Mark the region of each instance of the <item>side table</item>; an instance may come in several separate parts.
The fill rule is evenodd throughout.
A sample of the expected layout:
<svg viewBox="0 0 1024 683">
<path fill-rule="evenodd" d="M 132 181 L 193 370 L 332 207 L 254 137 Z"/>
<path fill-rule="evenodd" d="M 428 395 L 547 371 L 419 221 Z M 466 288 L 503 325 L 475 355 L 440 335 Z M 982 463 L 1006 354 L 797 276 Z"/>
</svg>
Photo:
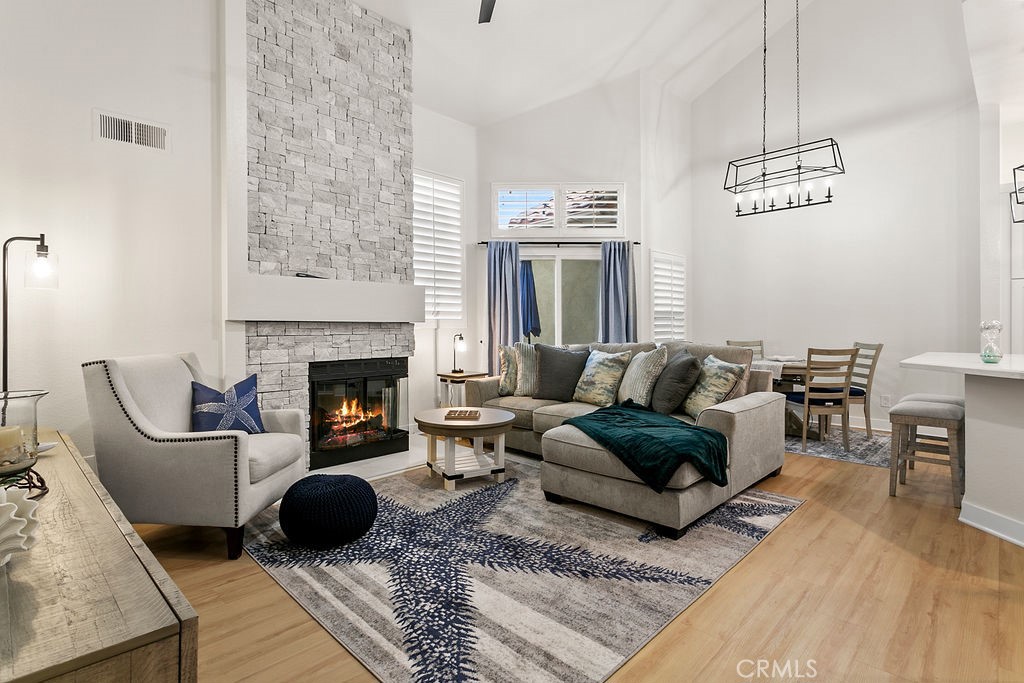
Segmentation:
<svg viewBox="0 0 1024 683">
<path fill-rule="evenodd" d="M 498 482 L 504 481 L 505 433 L 511 429 L 515 416 L 512 412 L 491 408 L 473 408 L 481 412 L 477 419 L 446 419 L 449 408 L 439 408 L 417 413 L 414 418 L 420 430 L 428 436 L 427 465 L 433 477 L 435 472 L 442 476 L 445 490 L 454 492 L 456 480 L 480 476 L 495 475 Z M 473 451 L 460 454 L 455 453 L 455 438 L 467 438 L 473 440 Z M 493 456 L 483 453 L 483 437 L 495 436 Z M 444 461 L 437 462 L 437 440 L 435 436 L 445 437 Z"/>
<path fill-rule="evenodd" d="M 488 373 L 480 371 L 465 371 L 461 372 L 436 373 L 440 383 L 445 386 L 445 395 L 446 399 L 442 407 L 450 407 L 454 405 L 453 396 L 452 397 L 453 386 L 462 386 L 464 392 L 464 387 L 466 380 L 476 378 L 487 377 Z M 459 403 L 465 403 L 464 393 Z"/>
</svg>

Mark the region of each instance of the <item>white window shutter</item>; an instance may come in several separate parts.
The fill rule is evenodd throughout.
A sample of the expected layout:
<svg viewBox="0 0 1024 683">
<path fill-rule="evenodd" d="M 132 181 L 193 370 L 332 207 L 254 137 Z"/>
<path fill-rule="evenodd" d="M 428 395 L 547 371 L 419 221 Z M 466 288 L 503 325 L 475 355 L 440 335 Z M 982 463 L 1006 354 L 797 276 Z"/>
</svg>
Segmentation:
<svg viewBox="0 0 1024 683">
<path fill-rule="evenodd" d="M 462 182 L 418 172 L 413 173 L 413 227 L 414 283 L 426 287 L 425 300 L 426 320 L 462 320 L 464 316 L 463 293 L 463 252 L 461 226 Z"/>
<path fill-rule="evenodd" d="M 685 261 L 680 257 L 655 252 L 651 252 L 651 277 L 652 289 L 651 293 L 652 309 L 653 341 L 662 343 L 686 338 L 686 302 Z"/>
<path fill-rule="evenodd" d="M 574 185 L 566 188 L 564 194 L 564 207 L 566 227 L 570 229 L 601 229 L 614 230 L 619 228 L 620 220 L 621 188 L 616 186 L 584 186 Z"/>
<path fill-rule="evenodd" d="M 555 227 L 556 217 L 555 198 L 557 194 L 555 188 L 531 187 L 517 187 L 498 188 L 496 197 L 497 211 L 497 221 L 499 230 L 551 229 Z"/>
</svg>

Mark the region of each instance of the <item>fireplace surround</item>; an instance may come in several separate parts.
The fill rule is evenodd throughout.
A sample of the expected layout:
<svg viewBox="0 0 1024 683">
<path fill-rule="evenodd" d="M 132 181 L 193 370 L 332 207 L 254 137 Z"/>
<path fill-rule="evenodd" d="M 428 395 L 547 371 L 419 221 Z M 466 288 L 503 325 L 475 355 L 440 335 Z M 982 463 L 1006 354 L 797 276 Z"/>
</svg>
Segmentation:
<svg viewBox="0 0 1024 683">
<path fill-rule="evenodd" d="M 407 377 L 408 362 L 406 357 L 313 362 L 309 363 L 310 431 L 310 470 L 408 450 L 408 432 L 399 427 L 400 409 L 403 400 L 401 379 Z"/>
</svg>

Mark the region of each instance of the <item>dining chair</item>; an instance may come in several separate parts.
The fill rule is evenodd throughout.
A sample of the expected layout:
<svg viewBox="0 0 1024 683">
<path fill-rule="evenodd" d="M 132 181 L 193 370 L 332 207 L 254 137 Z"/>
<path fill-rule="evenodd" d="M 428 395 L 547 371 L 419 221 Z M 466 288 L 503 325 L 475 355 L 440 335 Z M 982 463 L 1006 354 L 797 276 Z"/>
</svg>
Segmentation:
<svg viewBox="0 0 1024 683">
<path fill-rule="evenodd" d="M 740 341 L 736 340 L 727 340 L 726 345 L 753 349 L 753 360 L 764 360 L 764 347 L 763 340 Z"/>
<path fill-rule="evenodd" d="M 852 375 L 859 352 L 859 348 L 837 349 L 808 348 L 807 352 L 802 391 L 786 392 L 787 401 L 803 405 L 802 451 L 806 452 L 807 432 L 811 417 L 818 416 L 819 424 L 819 439 L 823 441 L 832 415 L 841 415 L 842 422 L 844 450 L 849 451 L 849 399 Z"/>
<path fill-rule="evenodd" d="M 871 389 L 874 375 L 879 356 L 883 347 L 881 343 L 876 344 L 861 342 L 854 342 L 854 347 L 859 350 L 851 381 L 849 400 L 851 405 L 862 404 L 868 438 L 872 437 L 872 430 L 870 413 L 871 399 Z"/>
</svg>

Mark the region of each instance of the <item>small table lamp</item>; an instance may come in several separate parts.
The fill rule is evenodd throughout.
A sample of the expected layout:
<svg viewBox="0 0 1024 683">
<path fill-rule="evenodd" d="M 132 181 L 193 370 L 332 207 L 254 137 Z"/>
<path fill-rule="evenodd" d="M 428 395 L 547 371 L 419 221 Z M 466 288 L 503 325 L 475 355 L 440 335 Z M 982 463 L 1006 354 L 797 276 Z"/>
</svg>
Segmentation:
<svg viewBox="0 0 1024 683">
<path fill-rule="evenodd" d="M 45 234 L 41 234 L 37 237 L 19 236 L 8 238 L 3 245 L 3 253 L 2 276 L 3 282 L 2 305 L 2 391 L 6 392 L 8 388 L 8 306 L 9 281 L 8 258 L 9 247 L 12 243 L 18 241 L 37 242 L 34 258 L 30 253 L 25 275 L 25 286 L 32 288 L 44 288 L 51 289 L 57 287 L 56 256 L 50 254 L 45 239 Z"/>
<path fill-rule="evenodd" d="M 456 333 L 453 338 L 453 366 L 452 373 L 460 373 L 464 372 L 463 369 L 459 368 L 457 362 L 457 352 L 466 352 L 466 344 L 462 333 Z"/>
</svg>

